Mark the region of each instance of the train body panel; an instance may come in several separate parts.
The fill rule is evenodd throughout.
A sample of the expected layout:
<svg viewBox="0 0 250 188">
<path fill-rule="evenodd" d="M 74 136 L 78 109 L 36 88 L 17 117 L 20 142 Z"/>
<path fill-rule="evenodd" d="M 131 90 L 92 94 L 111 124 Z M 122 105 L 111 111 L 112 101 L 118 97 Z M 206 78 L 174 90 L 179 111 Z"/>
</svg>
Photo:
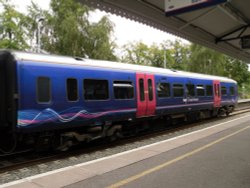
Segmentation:
<svg viewBox="0 0 250 188">
<path fill-rule="evenodd" d="M 113 88 L 113 82 L 125 81 L 135 83 L 135 74 L 125 71 L 118 71 L 114 73 L 113 71 L 96 68 L 74 66 L 70 68 L 55 64 L 50 64 L 34 62 L 18 62 L 19 68 L 18 72 L 19 78 L 19 91 L 20 95 L 18 115 L 18 129 L 28 129 L 31 127 L 35 127 L 35 131 L 41 125 L 43 130 L 45 127 L 50 129 L 67 127 L 73 124 L 76 126 L 82 126 L 86 124 L 96 124 L 113 119 L 115 120 L 133 118 L 136 111 L 136 101 L 134 95 L 131 99 L 119 100 L 114 99 Z M 95 87 L 107 87 L 104 89 L 107 93 L 100 93 L 98 97 L 104 99 L 93 100 L 89 96 L 89 100 L 83 99 L 92 93 L 91 89 L 86 89 L 84 94 L 84 81 L 89 79 L 92 81 L 99 81 L 102 83 Z M 39 101 L 37 94 L 38 90 L 37 86 L 39 78 L 49 78 L 49 99 L 45 102 Z M 67 98 L 67 90 L 66 85 L 67 79 L 75 79 L 77 83 L 77 99 L 73 101 L 69 101 Z M 134 86 L 131 85 L 134 93 Z"/>
<path fill-rule="evenodd" d="M 49 140 L 54 140 L 56 135 L 60 136 L 60 148 L 67 148 L 71 140 L 88 141 L 102 137 L 117 135 L 125 126 L 127 131 L 133 125 L 139 121 L 145 121 L 165 117 L 167 121 L 172 118 L 196 119 L 231 113 L 237 104 L 237 83 L 233 80 L 228 78 L 150 67 L 120 63 L 58 56 L 44 55 L 17 52 L 1 51 L 0 56 L 0 84 L 4 91 L 0 93 L 0 126 L 1 134 L 9 133 L 28 143 L 38 143 L 42 145 L 47 145 Z"/>
<path fill-rule="evenodd" d="M 169 75 L 146 73 L 136 71 L 111 69 L 100 67 L 91 66 L 69 65 L 57 63 L 29 61 L 18 61 L 18 81 L 20 100 L 19 99 L 18 122 L 17 126 L 19 130 L 24 130 L 28 129 L 32 130 L 65 128 L 77 126 L 92 125 L 102 124 L 107 121 L 127 121 L 125 120 L 151 116 L 158 116 L 183 113 L 202 110 L 211 110 L 215 107 L 220 107 L 220 105 L 234 105 L 236 102 L 236 95 L 229 96 L 230 87 L 234 87 L 235 83 L 225 82 L 221 82 L 220 88 L 226 89 L 226 95 L 219 94 L 219 106 L 214 105 L 215 92 L 212 79 L 202 79 L 190 77 L 184 77 L 181 75 Z M 126 99 L 115 99 L 114 86 L 123 87 L 129 84 L 133 89 L 133 97 Z M 49 87 L 48 101 L 44 102 L 38 101 L 38 77 L 42 80 L 47 79 L 49 85 L 42 87 Z M 67 90 L 66 85 L 67 79 L 75 79 L 77 83 L 77 100 L 73 101 L 67 100 Z M 105 87 L 106 93 L 100 94 L 101 99 L 95 100 L 90 98 L 94 89 L 84 87 L 89 84 L 86 80 L 97 82 L 97 87 Z M 140 89 L 143 89 L 143 100 L 142 102 Z M 143 77 L 143 88 L 139 85 Z M 166 91 L 161 91 L 159 87 L 165 87 Z M 148 81 L 152 82 L 150 88 Z"/>
</svg>

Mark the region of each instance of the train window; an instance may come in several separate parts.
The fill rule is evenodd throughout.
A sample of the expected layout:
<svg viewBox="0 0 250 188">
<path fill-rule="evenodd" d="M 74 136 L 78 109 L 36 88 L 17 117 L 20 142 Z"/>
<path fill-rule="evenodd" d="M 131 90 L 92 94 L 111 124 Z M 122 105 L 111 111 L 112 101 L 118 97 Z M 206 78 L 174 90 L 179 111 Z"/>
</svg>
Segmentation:
<svg viewBox="0 0 250 188">
<path fill-rule="evenodd" d="M 158 97 L 160 97 L 165 98 L 170 97 L 170 84 L 168 83 L 159 83 L 157 86 Z"/>
<path fill-rule="evenodd" d="M 109 97 L 108 81 L 106 80 L 100 80 L 88 79 L 84 79 L 84 98 L 87 100 L 107 100 Z"/>
<path fill-rule="evenodd" d="M 218 93 L 216 85 L 214 85 L 214 95 L 217 96 L 218 96 Z"/>
<path fill-rule="evenodd" d="M 72 78 L 68 78 L 67 81 L 67 97 L 69 101 L 77 101 L 78 99 L 78 86 L 77 86 L 78 84 L 77 79 Z"/>
<path fill-rule="evenodd" d="M 152 101 L 153 99 L 153 92 L 152 79 L 148 79 L 148 87 L 149 97 L 149 101 Z"/>
<path fill-rule="evenodd" d="M 144 80 L 143 79 L 139 79 L 140 95 L 140 101 L 144 101 L 145 100 L 144 87 Z"/>
<path fill-rule="evenodd" d="M 188 97 L 194 97 L 195 95 L 195 88 L 194 84 L 186 84 L 187 92 Z"/>
<path fill-rule="evenodd" d="M 176 97 L 183 97 L 184 93 L 183 85 L 181 84 L 173 84 L 173 96 Z"/>
<path fill-rule="evenodd" d="M 221 86 L 221 90 L 222 96 L 227 96 L 227 88 L 225 86 Z"/>
<path fill-rule="evenodd" d="M 220 84 L 216 84 L 217 86 L 217 90 L 219 98 L 221 95 L 221 91 L 219 85 Z"/>
<path fill-rule="evenodd" d="M 206 85 L 206 96 L 212 96 L 213 94 L 213 90 L 212 85 Z"/>
<path fill-rule="evenodd" d="M 197 85 L 196 88 L 197 92 L 197 96 L 205 96 L 205 89 L 203 85 Z"/>
<path fill-rule="evenodd" d="M 114 91 L 114 95 L 115 99 L 132 99 L 134 96 L 134 89 L 133 85 L 131 81 L 114 81 L 113 84 Z"/>
<path fill-rule="evenodd" d="M 230 95 L 233 96 L 235 95 L 235 91 L 234 87 L 230 87 Z"/>
<path fill-rule="evenodd" d="M 38 77 L 37 80 L 37 101 L 40 103 L 49 103 L 51 100 L 51 85 L 50 78 L 46 77 Z"/>
</svg>

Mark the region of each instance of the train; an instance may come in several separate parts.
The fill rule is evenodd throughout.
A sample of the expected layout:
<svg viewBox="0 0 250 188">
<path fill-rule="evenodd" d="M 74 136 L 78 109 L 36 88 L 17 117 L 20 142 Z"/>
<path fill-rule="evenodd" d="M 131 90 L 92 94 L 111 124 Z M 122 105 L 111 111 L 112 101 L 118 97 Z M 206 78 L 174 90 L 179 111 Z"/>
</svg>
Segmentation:
<svg viewBox="0 0 250 188">
<path fill-rule="evenodd" d="M 229 115 L 237 105 L 238 96 L 237 87 L 237 82 L 229 78 L 153 67 L 106 61 L 63 56 L 39 54 L 6 50 L 0 50 L 0 57 L 0 151 L 5 153 L 12 152 L 18 145 L 22 144 L 36 148 L 55 148 L 59 150 L 66 150 L 76 143 L 83 142 L 89 142 L 101 138 L 116 138 L 128 131 L 137 129 L 138 122 L 145 122 L 157 119 L 164 119 L 166 123 L 176 119 L 181 119 L 185 121 L 201 119 L 223 115 Z M 140 129 L 148 128 L 148 124 L 141 123 Z"/>
</svg>

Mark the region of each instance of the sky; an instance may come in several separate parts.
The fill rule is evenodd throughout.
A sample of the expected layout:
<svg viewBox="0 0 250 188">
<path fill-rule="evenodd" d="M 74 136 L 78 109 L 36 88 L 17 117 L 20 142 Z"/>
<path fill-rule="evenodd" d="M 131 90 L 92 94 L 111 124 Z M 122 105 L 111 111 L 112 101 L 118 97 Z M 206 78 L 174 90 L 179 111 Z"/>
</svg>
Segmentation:
<svg viewBox="0 0 250 188">
<path fill-rule="evenodd" d="M 126 44 L 132 42 L 138 42 L 140 41 L 148 45 L 152 45 L 154 43 L 159 44 L 166 40 L 173 40 L 179 39 L 183 41 L 185 44 L 186 40 L 178 38 L 173 35 L 164 32 L 159 30 L 128 19 L 118 16 L 103 12 L 104 11 L 97 10 L 89 16 L 92 21 L 98 21 L 102 16 L 107 15 L 108 15 L 109 19 L 114 23 L 114 39 L 119 48 Z M 25 12 L 26 8 L 31 2 L 31 0 L 11 0 L 12 3 L 16 5 L 19 11 L 24 12 Z M 49 9 L 49 4 L 50 0 L 34 0 L 32 1 L 36 3 L 43 9 Z"/>
<path fill-rule="evenodd" d="M 150 45 L 154 43 L 159 44 L 163 42 L 165 40 L 174 40 L 179 39 L 184 41 L 182 42 L 186 42 L 185 40 L 165 32 L 159 30 L 141 23 L 118 16 L 98 10 L 95 11 L 95 12 L 91 14 L 91 19 L 93 19 L 93 21 L 97 21 L 100 17 L 107 14 L 110 19 L 115 25 L 114 30 L 115 28 L 115 37 L 118 45 L 120 46 L 130 42 L 141 41 L 146 44 Z"/>
</svg>

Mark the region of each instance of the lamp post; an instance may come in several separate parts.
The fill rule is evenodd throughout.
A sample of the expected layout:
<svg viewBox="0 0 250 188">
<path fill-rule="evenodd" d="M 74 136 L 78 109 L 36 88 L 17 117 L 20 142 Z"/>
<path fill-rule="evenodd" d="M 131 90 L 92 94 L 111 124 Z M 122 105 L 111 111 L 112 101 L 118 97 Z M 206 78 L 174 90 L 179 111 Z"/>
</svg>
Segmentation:
<svg viewBox="0 0 250 188">
<path fill-rule="evenodd" d="M 37 22 L 38 22 L 37 27 L 37 51 L 36 49 L 37 53 L 39 53 L 41 52 L 41 31 L 42 23 L 44 20 L 44 18 L 42 17 L 40 18 L 39 18 Z"/>
<path fill-rule="evenodd" d="M 166 55 L 166 49 L 164 47 L 164 69 L 166 69 L 166 62 L 167 64 Z"/>
</svg>

